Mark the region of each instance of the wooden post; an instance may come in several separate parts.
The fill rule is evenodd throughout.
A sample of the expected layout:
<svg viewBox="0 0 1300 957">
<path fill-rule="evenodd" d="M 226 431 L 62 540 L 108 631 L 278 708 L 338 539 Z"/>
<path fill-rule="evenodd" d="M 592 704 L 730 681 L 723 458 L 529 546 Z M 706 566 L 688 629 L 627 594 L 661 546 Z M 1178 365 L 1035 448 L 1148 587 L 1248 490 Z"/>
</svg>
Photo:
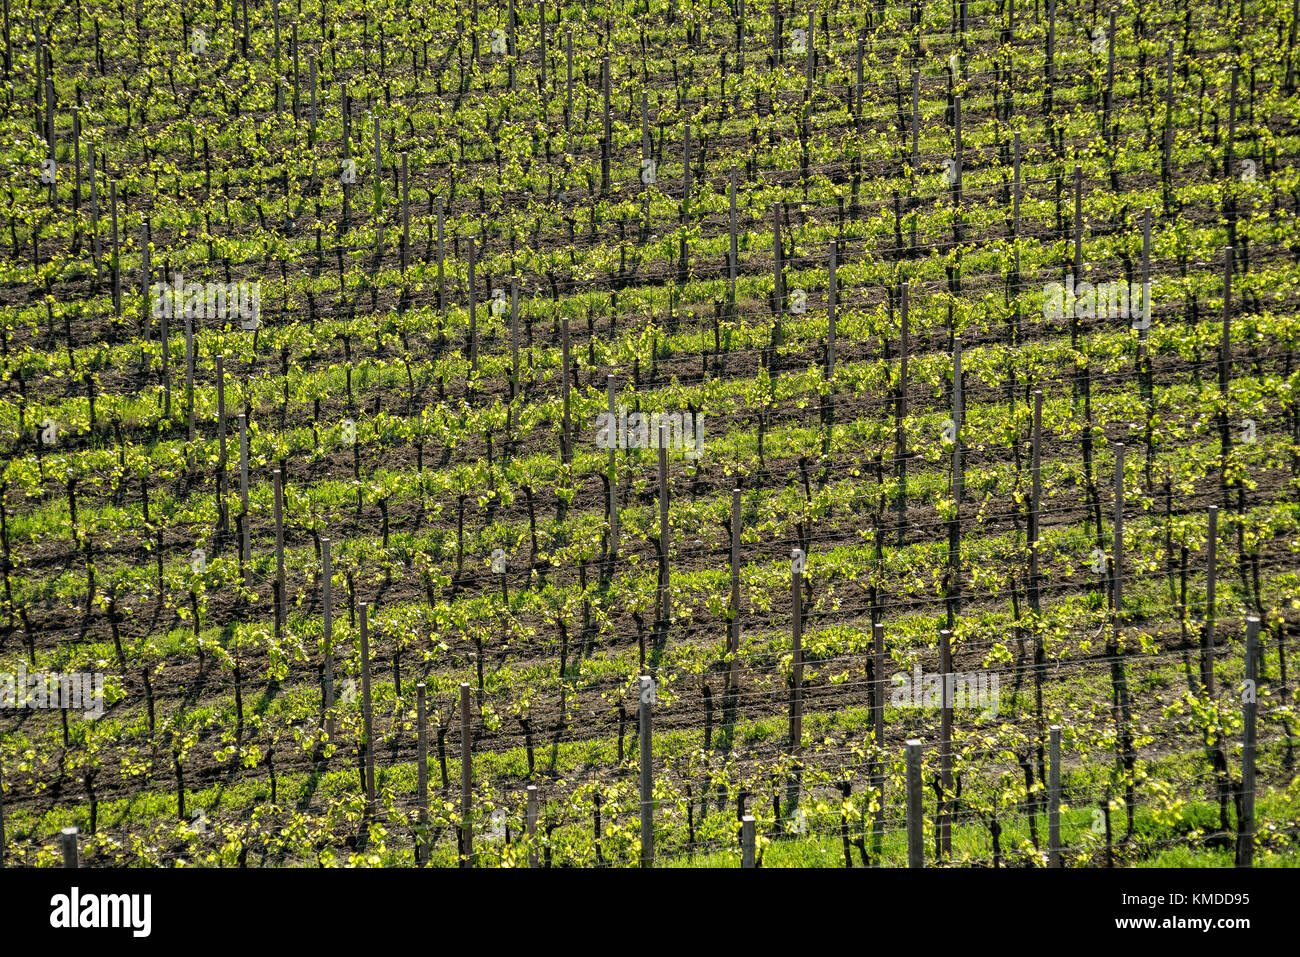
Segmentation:
<svg viewBox="0 0 1300 957">
<path fill-rule="evenodd" d="M 462 681 L 460 689 L 461 749 L 462 792 L 461 810 L 462 814 L 462 844 L 463 866 L 471 869 L 474 865 L 472 795 L 472 748 L 470 706 L 470 685 Z"/>
<path fill-rule="evenodd" d="M 640 758 L 640 808 L 641 864 L 643 868 L 653 867 L 654 861 L 652 752 L 652 707 L 654 684 L 652 677 L 642 675 L 640 679 L 639 728 Z"/>
<path fill-rule="evenodd" d="M 276 603 L 275 616 L 277 638 L 287 623 L 287 608 L 286 585 L 284 567 L 283 502 L 283 483 L 281 470 L 277 469 L 273 471 L 274 499 L 274 513 L 276 544 Z"/>
<path fill-rule="evenodd" d="M 537 838 L 538 805 L 537 800 L 537 788 L 534 784 L 526 787 L 526 824 L 529 849 L 529 868 L 535 868 L 539 867 L 536 842 Z"/>
<path fill-rule="evenodd" d="M 918 739 L 908 739 L 905 747 L 906 763 L 907 815 L 908 852 L 908 868 L 924 868 L 922 787 L 921 774 L 922 742 Z"/>
<path fill-rule="evenodd" d="M 951 837 L 953 792 L 951 744 L 955 690 L 955 683 L 952 671 L 951 646 L 952 631 L 944 629 L 939 632 L 940 640 L 940 677 L 942 688 L 940 757 L 940 780 L 942 792 L 942 802 L 939 811 L 938 822 L 941 853 L 951 858 Z"/>
<path fill-rule="evenodd" d="M 1048 805 L 1049 867 L 1058 868 L 1062 867 L 1060 827 L 1061 781 L 1061 760 L 1060 755 L 1061 725 L 1052 725 L 1049 729 L 1049 742 L 1050 760 Z"/>
<path fill-rule="evenodd" d="M 418 753 L 417 776 L 417 804 L 419 828 L 416 844 L 417 865 L 423 866 L 427 862 L 428 793 L 427 758 L 426 684 L 422 681 L 416 684 L 417 702 L 417 743 Z"/>
<path fill-rule="evenodd" d="M 238 416 L 240 439 L 240 479 L 241 513 L 240 520 L 242 545 L 241 556 L 245 589 L 251 589 L 251 538 L 249 504 L 248 440 L 246 415 L 242 412 Z"/>
<path fill-rule="evenodd" d="M 751 815 L 744 815 L 742 819 L 742 868 L 755 868 L 755 818 Z"/>
<path fill-rule="evenodd" d="M 792 552 L 791 576 L 792 642 L 792 683 L 790 705 L 789 746 L 792 754 L 797 754 L 801 750 L 802 734 L 802 689 L 803 673 L 802 650 L 802 567 L 806 557 L 802 550 L 795 548 Z"/>
<path fill-rule="evenodd" d="M 326 734 L 332 742 L 335 730 L 334 706 L 335 706 L 333 635 L 331 539 L 325 536 L 321 541 L 322 579 L 322 606 L 324 677 L 324 705 Z"/>
<path fill-rule="evenodd" d="M 64 869 L 79 869 L 78 827 L 72 826 L 63 828 L 60 833 Z"/>
<path fill-rule="evenodd" d="M 873 626 L 873 690 L 872 703 L 875 744 L 883 752 L 885 741 L 884 695 L 888 683 L 885 677 L 884 624 L 877 621 Z M 874 816 L 873 829 L 873 860 L 876 866 L 880 866 L 882 853 L 884 822 L 883 800 L 885 776 L 879 762 L 873 759 L 872 766 L 873 785 L 880 795 L 881 807 Z"/>
<path fill-rule="evenodd" d="M 1258 642 L 1260 619 L 1254 615 L 1246 618 L 1247 635 L 1244 688 L 1242 693 L 1243 711 L 1243 741 L 1241 797 L 1241 819 L 1238 825 L 1236 856 L 1236 866 L 1240 868 L 1252 868 L 1254 855 L 1256 780 L 1256 733 L 1257 715 L 1256 686 L 1258 674 Z"/>
<path fill-rule="evenodd" d="M 1201 649 L 1201 682 L 1205 693 L 1212 697 L 1215 692 L 1214 670 L 1217 566 L 1218 506 L 1210 505 L 1208 509 L 1206 592 L 1206 614 Z"/>
<path fill-rule="evenodd" d="M 618 495 L 616 453 L 619 442 L 618 418 L 616 407 L 616 377 L 610 374 L 606 376 L 606 386 L 608 406 L 609 426 L 614 432 L 609 446 L 608 459 L 608 472 L 609 490 L 607 507 L 610 530 L 609 561 L 609 575 L 613 575 L 617 560 L 619 541 Z"/>
<path fill-rule="evenodd" d="M 731 616 L 728 632 L 728 648 L 729 660 L 727 678 L 726 713 L 728 722 L 733 721 L 739 689 L 739 673 L 738 652 L 740 637 L 740 576 L 741 512 L 741 490 L 737 488 L 732 490 L 730 566 L 731 579 L 730 610 Z"/>
<path fill-rule="evenodd" d="M 671 534 L 669 524 L 669 502 L 667 452 L 667 425 L 660 423 L 657 436 L 661 559 L 662 563 L 659 600 L 660 608 L 660 619 L 666 632 L 671 616 L 669 581 L 670 571 L 669 550 L 671 543 Z"/>
<path fill-rule="evenodd" d="M 364 729 L 364 765 L 367 805 L 367 814 L 373 814 L 375 810 L 376 793 L 374 767 L 373 722 L 371 694 L 369 641 L 368 628 L 368 602 L 359 602 L 360 624 L 361 669 Z"/>
</svg>

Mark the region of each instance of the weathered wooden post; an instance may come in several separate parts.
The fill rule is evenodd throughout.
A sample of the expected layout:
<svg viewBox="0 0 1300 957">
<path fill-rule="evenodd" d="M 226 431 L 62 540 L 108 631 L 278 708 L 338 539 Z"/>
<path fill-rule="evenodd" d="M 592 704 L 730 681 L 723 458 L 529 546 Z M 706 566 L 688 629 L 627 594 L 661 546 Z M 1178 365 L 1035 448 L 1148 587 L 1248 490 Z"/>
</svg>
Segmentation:
<svg viewBox="0 0 1300 957">
<path fill-rule="evenodd" d="M 652 708 L 655 684 L 651 677 L 642 675 L 639 682 L 640 805 L 641 863 L 642 868 L 653 867 L 655 855 L 653 821 L 652 735 Z"/>
<path fill-rule="evenodd" d="M 537 837 L 538 805 L 537 800 L 537 788 L 534 784 L 526 787 L 526 825 L 529 848 L 529 868 L 538 868 Z"/>
<path fill-rule="evenodd" d="M 884 698 L 887 681 L 885 675 L 884 624 L 877 621 L 873 626 L 873 651 L 872 655 L 873 685 L 872 704 L 875 746 L 883 753 L 885 742 Z M 879 758 L 871 762 L 872 784 L 878 793 L 881 806 L 874 815 L 873 828 L 873 863 L 877 868 L 881 865 L 884 825 L 884 812 L 883 808 L 885 776 Z"/>
<path fill-rule="evenodd" d="M 1050 760 L 1048 805 L 1049 867 L 1058 868 L 1062 866 L 1061 853 L 1060 822 L 1061 787 L 1061 760 L 1060 753 L 1061 725 L 1052 725 L 1049 729 L 1049 742 Z"/>
<path fill-rule="evenodd" d="M 789 745 L 792 755 L 800 752 L 802 739 L 802 694 L 803 672 L 802 649 L 802 575 L 806 558 L 805 553 L 797 548 L 792 550 L 791 572 L 792 682 L 790 705 Z"/>
<path fill-rule="evenodd" d="M 938 822 L 940 851 L 946 857 L 951 857 L 951 837 L 953 792 L 952 769 L 952 733 L 955 683 L 952 671 L 951 644 L 952 632 L 947 629 L 939 631 L 940 643 L 940 677 L 942 688 L 940 758 L 940 784 L 942 796 L 939 809 Z"/>
<path fill-rule="evenodd" d="M 63 867 L 69 869 L 75 869 L 79 868 L 78 828 L 74 826 L 62 828 L 60 833 L 63 862 Z"/>
<path fill-rule="evenodd" d="M 462 792 L 462 866 L 469 868 L 474 867 L 472 792 L 472 749 L 470 699 L 470 685 L 466 682 L 461 682 L 460 688 L 461 750 Z"/>
<path fill-rule="evenodd" d="M 423 866 L 427 861 L 428 851 L 427 847 L 428 809 L 426 689 L 425 682 L 418 682 L 416 686 L 417 700 L 417 739 L 418 759 L 417 770 L 417 806 L 419 831 L 416 843 L 416 856 L 418 865 Z"/>
<path fill-rule="evenodd" d="M 923 825 L 922 786 L 921 775 L 922 743 L 919 739 L 908 739 L 905 746 L 906 762 L 908 859 L 909 868 L 924 868 Z"/>
<path fill-rule="evenodd" d="M 1257 713 L 1258 642 L 1260 619 L 1254 615 L 1246 618 L 1247 633 L 1245 671 L 1242 694 L 1243 712 L 1243 739 L 1241 801 L 1241 819 L 1239 823 L 1236 852 L 1236 866 L 1240 868 L 1252 868 L 1254 855 L 1256 780 L 1256 735 Z"/>
<path fill-rule="evenodd" d="M 755 868 L 755 818 L 751 815 L 745 815 L 742 819 L 742 868 Z"/>
<path fill-rule="evenodd" d="M 609 559 L 608 575 L 612 577 L 616 568 L 619 545 L 619 501 L 616 454 L 622 438 L 616 406 L 616 377 L 610 373 L 606 378 L 606 386 L 608 409 L 608 488 L 607 516 L 610 528 Z"/>
</svg>

